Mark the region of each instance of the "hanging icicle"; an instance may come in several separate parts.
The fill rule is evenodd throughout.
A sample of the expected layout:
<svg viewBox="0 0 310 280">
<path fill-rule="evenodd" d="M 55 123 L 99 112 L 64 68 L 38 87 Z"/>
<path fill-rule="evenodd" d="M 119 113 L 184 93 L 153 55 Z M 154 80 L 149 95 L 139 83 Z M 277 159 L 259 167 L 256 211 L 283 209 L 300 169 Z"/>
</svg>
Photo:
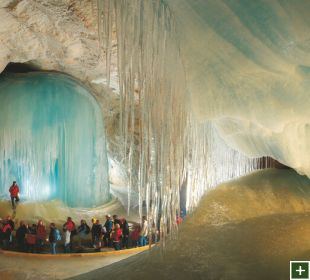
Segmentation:
<svg viewBox="0 0 310 280">
<path fill-rule="evenodd" d="M 146 214 L 150 224 L 160 227 L 162 237 L 176 228 L 176 213 L 180 213 L 180 188 L 187 181 L 187 209 L 192 210 L 206 190 L 213 187 L 219 183 L 247 173 L 258 168 L 258 159 L 248 159 L 228 147 L 218 135 L 211 124 L 198 124 L 189 113 L 189 99 L 186 93 L 185 75 L 183 71 L 176 35 L 173 17 L 168 7 L 160 0 L 147 1 L 141 0 L 97 0 L 100 45 L 104 51 L 107 63 L 107 73 L 109 73 L 111 58 L 111 41 L 112 25 L 115 25 L 116 33 L 118 57 L 118 70 L 120 94 L 120 129 L 123 140 L 123 154 L 124 162 L 127 167 L 129 181 L 128 186 L 128 194 L 133 187 L 138 191 L 140 216 Z M 128 212 L 130 207 L 130 195 L 128 195 Z"/>
</svg>

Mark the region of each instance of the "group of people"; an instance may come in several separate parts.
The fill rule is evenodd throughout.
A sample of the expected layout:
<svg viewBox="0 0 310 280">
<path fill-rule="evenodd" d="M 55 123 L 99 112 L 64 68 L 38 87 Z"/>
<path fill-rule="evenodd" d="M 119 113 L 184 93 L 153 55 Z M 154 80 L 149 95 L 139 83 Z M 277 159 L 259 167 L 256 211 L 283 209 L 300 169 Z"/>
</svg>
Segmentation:
<svg viewBox="0 0 310 280">
<path fill-rule="evenodd" d="M 100 251 L 102 247 L 114 248 L 116 250 L 125 249 L 131 247 L 143 246 L 147 245 L 149 229 L 147 219 L 143 215 L 142 224 L 135 224 L 131 230 L 125 217 L 120 219 L 116 214 L 112 217 L 108 213 L 104 224 L 100 223 L 100 219 L 92 218 L 90 227 L 85 220 L 81 220 L 80 225 L 77 227 L 71 217 L 68 217 L 61 230 L 56 227 L 55 223 L 50 223 L 49 230 L 40 219 L 37 224 L 28 225 L 23 221 L 19 222 L 19 226 L 15 231 L 15 223 L 10 215 L 5 220 L 0 219 L 0 237 L 2 249 L 9 250 L 17 250 L 22 252 L 39 253 L 43 253 L 45 248 L 49 243 L 51 254 L 56 254 L 59 249 L 60 245 L 63 245 L 63 253 L 69 253 L 74 252 L 74 245 L 81 249 L 83 244 L 93 248 L 97 251 Z"/>
<path fill-rule="evenodd" d="M 22 252 L 43 253 L 47 244 L 49 244 L 51 254 L 55 254 L 62 244 L 64 253 L 69 253 L 74 252 L 74 244 L 78 243 L 78 248 L 82 248 L 83 243 L 95 249 L 95 251 L 100 251 L 102 247 L 114 248 L 116 250 L 125 249 L 131 247 L 143 246 L 147 245 L 150 231 L 151 243 L 159 241 L 159 232 L 152 227 L 151 233 L 146 216 L 142 216 L 142 224 L 136 224 L 130 229 L 128 222 L 125 218 L 120 218 L 116 215 L 112 215 L 108 214 L 103 225 L 98 218 L 91 218 L 91 226 L 89 226 L 85 220 L 81 220 L 77 227 L 71 217 L 68 217 L 61 230 L 57 228 L 55 223 L 50 223 L 47 228 L 41 219 L 37 224 L 28 225 L 23 221 L 19 222 L 19 226 L 15 231 L 15 223 L 10 215 L 5 219 L 0 219 L 0 243 L 2 248 L 6 250 L 15 249 Z M 9 189 L 12 206 L 15 214 L 17 204 L 19 201 L 19 188 L 15 180 Z M 182 216 L 183 210 L 180 215 L 176 215 L 176 223 L 179 224 L 182 222 Z"/>
</svg>

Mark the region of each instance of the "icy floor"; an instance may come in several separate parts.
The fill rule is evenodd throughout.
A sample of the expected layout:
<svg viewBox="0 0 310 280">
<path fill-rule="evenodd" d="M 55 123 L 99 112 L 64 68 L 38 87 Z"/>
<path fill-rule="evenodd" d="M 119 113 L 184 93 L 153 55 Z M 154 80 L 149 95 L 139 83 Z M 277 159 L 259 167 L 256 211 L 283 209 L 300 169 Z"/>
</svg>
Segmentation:
<svg viewBox="0 0 310 280">
<path fill-rule="evenodd" d="M 39 261 L 20 258 L 8 258 L 0 255 L 0 270 L 1 280 L 3 275 L 9 279 L 64 279 L 112 279 L 116 277 L 120 279 L 159 279 L 163 280 L 168 279 L 189 280 L 187 279 L 230 280 L 266 279 L 276 280 L 289 279 L 289 260 L 310 260 L 310 180 L 290 170 L 263 170 L 242 178 L 222 185 L 210 192 L 204 197 L 196 211 L 185 220 L 180 229 L 178 239 L 168 244 L 164 252 L 158 249 L 151 252 L 142 253 L 123 260 L 112 258 L 103 258 L 56 260 Z"/>
<path fill-rule="evenodd" d="M 120 279 L 187 279 L 229 280 L 268 279 L 289 279 L 289 260 L 310 259 L 310 181 L 291 170 L 264 170 L 253 174 L 236 181 L 223 185 L 206 195 L 196 211 L 181 227 L 178 240 L 168 245 L 165 252 L 161 254 L 160 250 L 154 251 L 150 254 L 144 253 L 95 271 L 72 278 L 74 279 L 102 279 L 103 274 L 107 279 L 116 276 Z"/>
<path fill-rule="evenodd" d="M 80 257 L 52 259 L 42 259 L 30 257 L 29 258 L 8 256 L 0 254 L 0 280 L 29 280 L 38 279 L 42 280 L 59 279 L 63 279 L 91 271 L 119 261 L 132 256 L 132 254 L 127 254 L 105 257 L 101 256 L 97 257 Z"/>
</svg>

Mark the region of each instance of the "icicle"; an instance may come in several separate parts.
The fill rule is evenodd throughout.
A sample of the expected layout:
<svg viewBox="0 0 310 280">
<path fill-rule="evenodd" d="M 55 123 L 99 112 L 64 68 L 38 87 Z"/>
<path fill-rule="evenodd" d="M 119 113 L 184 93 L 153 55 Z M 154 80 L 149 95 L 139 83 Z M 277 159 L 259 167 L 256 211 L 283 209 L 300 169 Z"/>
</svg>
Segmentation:
<svg viewBox="0 0 310 280">
<path fill-rule="evenodd" d="M 120 91 L 120 130 L 123 141 L 123 158 L 128 171 L 128 194 L 133 187 L 139 192 L 139 215 L 147 214 L 150 225 L 160 223 L 161 236 L 165 237 L 168 232 L 173 232 L 176 227 L 176 213 L 180 213 L 180 190 L 182 183 L 187 182 L 187 209 L 191 210 L 195 207 L 206 190 L 212 188 L 221 182 L 243 175 L 257 168 L 257 159 L 248 159 L 228 147 L 220 137 L 211 123 L 203 124 L 198 124 L 189 112 L 184 73 L 180 58 L 173 17 L 164 2 L 159 0 L 150 1 L 138 0 L 98 0 L 98 14 L 107 18 L 99 18 L 99 36 L 101 44 L 106 52 L 107 61 L 111 56 L 110 43 L 102 40 L 111 40 L 110 36 L 112 25 L 111 18 L 115 15 L 119 85 Z M 128 212 L 130 208 L 130 196 L 128 202 Z"/>
</svg>

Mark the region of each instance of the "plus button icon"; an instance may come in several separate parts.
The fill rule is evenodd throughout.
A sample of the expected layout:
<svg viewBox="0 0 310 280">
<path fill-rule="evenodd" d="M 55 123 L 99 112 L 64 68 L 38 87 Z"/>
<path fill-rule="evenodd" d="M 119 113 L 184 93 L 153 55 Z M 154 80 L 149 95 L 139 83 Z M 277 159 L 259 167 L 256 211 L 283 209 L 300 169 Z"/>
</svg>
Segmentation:
<svg viewBox="0 0 310 280">
<path fill-rule="evenodd" d="M 299 266 L 299 267 L 300 268 L 295 271 L 299 273 L 299 276 L 301 276 L 303 272 L 307 271 L 301 268 L 303 267 Z"/>
</svg>

